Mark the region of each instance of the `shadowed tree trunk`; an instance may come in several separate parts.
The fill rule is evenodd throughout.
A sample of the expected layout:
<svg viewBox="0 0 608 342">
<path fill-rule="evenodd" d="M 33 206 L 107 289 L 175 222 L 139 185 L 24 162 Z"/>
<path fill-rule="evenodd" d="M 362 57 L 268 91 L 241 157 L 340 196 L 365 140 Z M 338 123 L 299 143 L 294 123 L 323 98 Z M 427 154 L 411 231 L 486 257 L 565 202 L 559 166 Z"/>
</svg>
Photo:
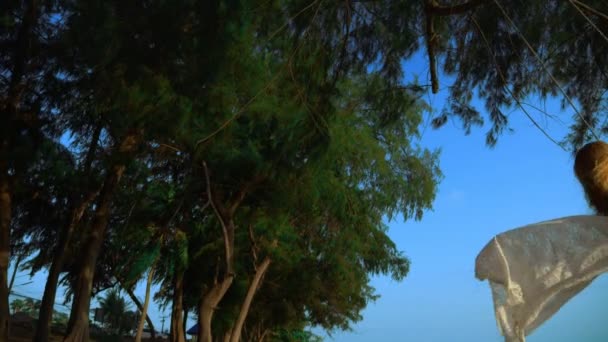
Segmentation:
<svg viewBox="0 0 608 342">
<path fill-rule="evenodd" d="M 225 219 L 226 216 L 220 216 L 218 209 L 214 205 L 223 229 L 224 237 L 226 268 L 223 275 L 216 278 L 212 287 L 207 292 L 202 294 L 202 298 L 199 307 L 199 315 L 198 319 L 199 329 L 198 335 L 199 337 L 198 341 L 203 342 L 212 342 L 212 332 L 211 325 L 214 312 L 220 302 L 230 287 L 234 279 L 233 264 L 234 232 L 235 227 L 232 219 Z"/>
<path fill-rule="evenodd" d="M 36 332 L 34 339 L 37 342 L 45 342 L 49 340 L 53 311 L 59 277 L 65 261 L 66 250 L 72 235 L 76 227 L 79 223 L 86 209 L 94 199 L 97 193 L 91 193 L 78 207 L 73 210 L 70 222 L 60 233 L 60 237 L 54 253 L 55 254 L 49 271 L 41 305 Z"/>
<path fill-rule="evenodd" d="M 68 326 L 68 334 L 64 341 L 71 341 L 75 342 L 88 341 L 89 335 L 89 321 L 88 314 L 90 303 L 95 264 L 101 248 L 105 231 L 110 213 L 110 207 L 111 197 L 125 169 L 124 165 L 119 165 L 114 167 L 110 174 L 107 177 L 98 202 L 97 207 L 91 228 L 91 233 L 82 254 L 82 261 L 75 289 L 75 294 Z"/>
<path fill-rule="evenodd" d="M 20 264 L 24 257 L 24 256 L 20 254 L 16 259 L 13 271 L 8 288 L 9 295 L 10 293 L 14 284 L 14 279 L 15 281 L 17 271 Z"/>
<path fill-rule="evenodd" d="M 12 217 L 12 195 L 10 189 L 8 170 L 8 164 L 4 161 L 0 161 L 0 340 L 8 341 L 9 330 L 9 320 L 10 316 L 8 299 L 9 295 L 7 286 L 8 282 L 7 275 L 9 262 L 10 248 L 10 224 Z M 1 144 L 5 146 L 9 144 L 6 141 Z M 2 152 L 7 151 L 4 147 Z"/>
<path fill-rule="evenodd" d="M 182 317 L 183 305 L 183 272 L 177 270 L 174 277 L 173 292 L 173 299 L 172 308 L 170 333 L 171 337 L 171 342 L 185 342 L 185 323 L 187 319 L 186 314 L 182 322 Z"/>
<path fill-rule="evenodd" d="M 234 246 L 235 226 L 234 217 L 237 209 L 250 191 L 264 179 L 261 175 L 255 177 L 248 183 L 242 186 L 232 199 L 223 204 L 221 200 L 221 194 L 214 194 L 211 184 L 209 171 L 206 162 L 203 161 L 203 166 L 206 184 L 208 200 L 221 226 L 224 245 L 224 269 L 221 275 L 217 274 L 213 284 L 209 290 L 202 294 L 199 306 L 199 313 L 198 322 L 199 328 L 198 337 L 198 341 L 203 342 L 212 342 L 212 332 L 211 325 L 214 312 L 220 302 L 232 284 L 235 275 L 233 262 L 234 256 Z"/>
<path fill-rule="evenodd" d="M 198 341 L 203 342 L 212 342 L 212 331 L 211 327 L 213 315 L 218 305 L 230 287 L 234 278 L 233 265 L 234 231 L 235 227 L 232 219 L 225 219 L 226 216 L 221 216 L 217 207 L 213 204 L 215 210 L 221 222 L 223 229 L 224 237 L 226 268 L 223 275 L 216 277 L 213 285 L 210 290 L 203 294 L 200 302 L 199 309 L 198 325 L 199 329 L 198 336 Z"/>
<path fill-rule="evenodd" d="M 186 308 L 184 308 L 183 319 L 183 332 L 185 332 L 187 331 L 187 323 L 189 312 L 190 311 Z M 182 335 L 185 336 L 186 336 L 185 333 Z"/>
<path fill-rule="evenodd" d="M 262 261 L 261 265 L 256 268 L 255 274 L 248 289 L 245 299 L 242 304 L 237 320 L 232 330 L 231 335 L 230 342 L 239 342 L 241 334 L 242 329 L 250 308 L 254 296 L 260 286 L 262 278 L 268 269 L 271 262 L 271 258 L 267 257 Z"/>
<path fill-rule="evenodd" d="M 147 311 L 149 303 L 150 291 L 153 278 L 155 269 L 156 259 L 152 265 L 148 273 L 144 303 L 142 311 L 140 320 L 138 324 L 137 333 L 136 332 L 135 342 L 141 342 L 144 327 L 145 317 L 147 317 Z"/>
<path fill-rule="evenodd" d="M 85 211 L 94 200 L 98 193 L 97 191 L 90 191 L 87 197 L 81 198 L 77 194 L 73 194 L 74 202 L 74 207 L 68 224 L 63 227 L 59 235 L 59 241 L 54 251 L 53 258 L 47 279 L 41 305 L 36 332 L 34 339 L 35 342 L 45 342 L 49 340 L 54 305 L 59 277 L 64 264 L 68 246 L 72 237 L 74 231 L 80 222 L 83 216 Z M 100 123 L 95 127 L 83 166 L 83 184 L 82 188 L 88 191 L 89 187 L 88 177 L 90 176 L 91 165 L 94 159 L 103 126 Z"/>
<path fill-rule="evenodd" d="M 269 334 L 270 330 L 266 329 L 260 334 L 260 335 L 258 339 L 259 342 L 261 342 L 265 341 L 265 337 Z"/>
<path fill-rule="evenodd" d="M 59 276 L 63 267 L 68 246 L 74 231 L 80 222 L 85 211 L 98 194 L 97 192 L 90 192 L 72 211 L 70 222 L 64 226 L 60 233 L 58 243 L 55 249 L 44 292 L 34 341 L 39 342 L 44 342 L 49 340 L 51 321 L 52 323 L 53 308 L 55 300 Z M 103 125 L 98 124 L 94 132 L 85 161 L 83 178 L 84 182 L 83 188 L 87 189 L 89 173 Z"/>
<path fill-rule="evenodd" d="M 227 276 L 221 282 L 216 282 L 212 288 L 203 297 L 200 303 L 199 310 L 198 324 L 199 330 L 198 337 L 198 341 L 203 342 L 213 342 L 212 335 L 211 325 L 214 312 L 217 306 L 231 285 L 234 277 L 232 276 Z"/>
<path fill-rule="evenodd" d="M 9 85 L 3 103 L 0 103 L 0 139 L 0 186 L 0 341 L 8 341 L 10 312 L 9 308 L 8 271 L 10 252 L 10 225 L 12 218 L 12 206 L 11 173 L 9 157 L 12 148 L 9 136 L 13 134 L 13 121 L 17 119 L 20 113 L 18 108 L 25 88 L 23 82 L 27 70 L 27 65 L 30 55 L 32 31 L 37 21 L 37 4 L 35 0 L 24 1 L 25 8 L 21 22 L 13 45 L 14 49 L 12 54 L 3 50 L 3 55 L 12 55 L 12 67 Z"/>
<path fill-rule="evenodd" d="M 135 134 L 131 133 L 124 138 L 119 145 L 116 155 L 118 162 L 113 164 L 105 178 L 103 186 L 101 190 L 92 222 L 90 234 L 81 255 L 81 263 L 78 278 L 75 285 L 74 293 L 74 298 L 68 328 L 67 335 L 64 341 L 75 342 L 88 341 L 89 337 L 89 312 L 93 280 L 97 258 L 100 253 L 108 221 L 109 220 L 112 197 L 116 190 L 126 167 L 126 157 L 132 153 L 136 148 L 139 136 Z"/>
</svg>

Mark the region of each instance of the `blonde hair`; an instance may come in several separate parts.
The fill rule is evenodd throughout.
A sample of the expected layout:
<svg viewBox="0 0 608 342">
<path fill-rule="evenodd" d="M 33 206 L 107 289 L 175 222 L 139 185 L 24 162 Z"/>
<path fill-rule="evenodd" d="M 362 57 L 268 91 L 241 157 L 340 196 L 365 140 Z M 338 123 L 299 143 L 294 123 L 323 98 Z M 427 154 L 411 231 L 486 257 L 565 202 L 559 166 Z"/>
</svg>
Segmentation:
<svg viewBox="0 0 608 342">
<path fill-rule="evenodd" d="M 577 178 L 582 185 L 586 195 L 587 200 L 591 207 L 595 210 L 597 214 L 604 215 L 608 215 L 608 144 L 602 141 L 596 141 L 587 144 L 580 149 L 576 154 L 574 170 Z"/>
</svg>

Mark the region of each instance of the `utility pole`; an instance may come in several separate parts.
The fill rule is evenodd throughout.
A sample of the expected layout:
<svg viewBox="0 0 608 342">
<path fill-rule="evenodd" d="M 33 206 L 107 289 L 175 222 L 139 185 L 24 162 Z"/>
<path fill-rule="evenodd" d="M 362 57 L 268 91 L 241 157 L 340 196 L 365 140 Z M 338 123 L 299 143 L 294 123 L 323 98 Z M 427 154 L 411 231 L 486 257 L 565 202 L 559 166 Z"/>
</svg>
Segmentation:
<svg viewBox="0 0 608 342">
<path fill-rule="evenodd" d="M 161 321 L 161 333 L 165 334 L 163 333 L 165 333 L 164 328 L 165 320 L 167 316 L 168 315 L 164 315 L 160 317 L 162 318 Z"/>
</svg>

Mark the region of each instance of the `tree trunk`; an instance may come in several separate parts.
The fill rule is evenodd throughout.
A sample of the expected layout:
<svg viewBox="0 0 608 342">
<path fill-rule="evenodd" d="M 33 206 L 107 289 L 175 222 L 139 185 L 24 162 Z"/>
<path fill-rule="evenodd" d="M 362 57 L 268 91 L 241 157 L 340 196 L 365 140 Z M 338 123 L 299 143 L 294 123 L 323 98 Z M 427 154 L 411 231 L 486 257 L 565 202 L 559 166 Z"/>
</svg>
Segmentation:
<svg viewBox="0 0 608 342">
<path fill-rule="evenodd" d="M 109 186 L 104 185 L 104 196 L 101 198 L 97 208 L 91 229 L 92 231 L 82 257 L 82 263 L 75 289 L 75 296 L 72 308 L 68 330 L 68 334 L 65 341 L 71 341 L 75 342 L 84 341 L 88 341 L 88 334 L 89 322 L 88 313 L 90 305 L 93 278 L 95 270 L 95 264 L 100 251 L 107 222 L 109 218 L 110 212 L 111 193 L 113 193 Z M 108 184 L 116 183 L 124 171 L 124 166 L 115 169 L 110 176 Z"/>
<path fill-rule="evenodd" d="M 23 255 L 19 255 L 16 260 L 15 263 L 12 275 L 8 287 L 8 289 L 9 295 L 12 290 L 18 269 L 19 266 L 23 258 Z"/>
<path fill-rule="evenodd" d="M 140 301 L 135 295 L 132 290 L 126 287 L 121 283 L 121 286 L 125 291 L 136 306 L 140 312 L 144 312 L 143 308 L 143 304 Z M 153 323 L 151 320 L 150 316 L 146 313 L 145 317 L 146 321 L 152 332 L 151 333 L 151 337 L 152 341 L 154 341 L 156 336 L 155 335 L 155 331 Z"/>
<path fill-rule="evenodd" d="M 228 275 L 221 281 L 215 283 L 211 290 L 204 294 L 199 306 L 198 329 L 199 327 L 198 338 L 198 342 L 212 342 L 212 335 L 211 324 L 214 312 L 217 306 L 231 285 L 233 280 L 234 275 Z"/>
<path fill-rule="evenodd" d="M 144 326 L 145 318 L 147 315 L 147 311 L 149 303 L 150 291 L 153 278 L 155 269 L 156 259 L 152 265 L 148 274 L 146 286 L 146 290 L 143 308 L 138 326 L 136 335 L 135 342 L 141 342 Z M 152 327 L 149 328 L 153 329 Z"/>
<path fill-rule="evenodd" d="M 12 123 L 19 115 L 19 106 L 22 101 L 22 95 L 24 90 L 23 81 L 26 72 L 32 44 L 31 36 L 37 21 L 37 4 L 35 0 L 29 0 L 22 3 L 25 7 L 21 23 L 14 42 L 13 61 L 9 86 L 4 95 L 4 111 L 0 112 L 0 136 L 1 140 L 0 145 L 0 341 L 8 341 L 10 313 L 9 305 L 8 271 L 10 252 L 10 225 L 12 218 L 12 191 L 10 187 L 11 176 L 9 167 L 11 148 L 11 144 L 8 136 L 15 133 L 12 129 Z M 2 54 L 9 54 L 7 50 Z"/>
<path fill-rule="evenodd" d="M 12 194 L 10 190 L 8 168 L 6 161 L 2 161 L 0 167 L 0 341 L 7 341 L 9 333 L 9 322 L 10 316 L 8 299 L 9 295 L 8 288 L 8 270 L 10 251 L 10 224 L 12 217 Z M 3 144 L 3 152 L 7 152 L 6 146 L 9 143 L 5 141 Z"/>
<path fill-rule="evenodd" d="M 244 302 L 243 302 L 240 310 L 239 315 L 232 331 L 230 342 L 239 342 L 240 340 L 242 328 L 249 311 L 253 298 L 255 294 L 259 288 L 261 281 L 269 266 L 271 262 L 271 258 L 267 257 L 263 260 L 260 266 L 257 267 L 255 274 L 248 289 Z"/>
<path fill-rule="evenodd" d="M 35 337 L 34 337 L 33 341 L 40 342 L 49 341 L 50 327 L 52 319 L 54 303 L 55 299 L 60 272 L 63 265 L 63 256 L 61 259 L 56 257 L 53 261 L 49 270 L 39 314 Z M 63 245 L 63 237 L 60 237 L 59 245 Z"/>
<path fill-rule="evenodd" d="M 97 193 L 93 192 L 72 211 L 70 223 L 64 227 L 60 233 L 59 241 L 54 252 L 54 257 L 49 272 L 41 304 L 36 331 L 33 341 L 38 342 L 45 342 L 49 340 L 50 334 L 50 329 L 59 277 L 65 261 L 66 250 L 72 235 L 76 227 L 80 222 L 85 210 L 94 199 Z"/>
<path fill-rule="evenodd" d="M 38 342 L 45 342 L 49 340 L 55 300 L 59 277 L 64 265 L 68 245 L 76 228 L 81 221 L 85 211 L 94 200 L 98 193 L 97 191 L 91 191 L 87 196 L 79 200 L 76 199 L 80 197 L 77 193 L 73 195 L 73 208 L 69 223 L 63 227 L 60 232 L 58 244 L 55 249 L 44 292 L 40 309 L 36 331 L 33 341 Z M 103 126 L 101 124 L 97 124 L 90 143 L 83 167 L 83 177 L 84 181 L 83 189 L 89 189 L 89 184 L 88 178 L 90 175 L 90 170 L 98 144 Z"/>
<path fill-rule="evenodd" d="M 77 342 L 84 341 L 88 341 L 89 335 L 89 312 L 93 279 L 95 270 L 95 265 L 102 245 L 106 227 L 110 214 L 111 195 L 113 194 L 117 184 L 124 171 L 124 165 L 113 167 L 113 169 L 106 178 L 94 217 L 91 228 L 91 233 L 82 254 L 82 260 L 77 281 L 75 285 L 75 291 L 69 323 L 67 335 L 64 341 Z"/>
<path fill-rule="evenodd" d="M 185 308 L 184 307 L 183 320 L 183 332 L 187 331 L 187 323 L 189 311 Z M 182 335 L 185 336 L 185 334 Z"/>
<path fill-rule="evenodd" d="M 117 155 L 119 161 L 112 166 L 107 175 L 100 193 L 96 209 L 92 223 L 89 237 L 84 249 L 82 250 L 81 263 L 78 278 L 74 290 L 74 296 L 67 334 L 64 341 L 69 342 L 75 342 L 88 341 L 89 337 L 89 312 L 93 279 L 94 275 L 96 262 L 104 239 L 105 232 L 110 215 L 112 197 L 117 188 L 125 169 L 125 162 L 127 155 L 134 151 L 137 144 L 138 135 L 133 134 L 129 134 L 121 142 L 118 148 Z"/>
<path fill-rule="evenodd" d="M 263 342 L 270 331 L 271 330 L 265 329 L 260 335 L 258 340 L 259 342 Z"/>
<path fill-rule="evenodd" d="M 234 217 L 237 209 L 253 186 L 258 184 L 262 178 L 257 177 L 249 183 L 243 186 L 234 196 L 227 206 L 215 201 L 222 198 L 221 194 L 214 194 L 210 180 L 210 176 L 206 162 L 202 161 L 207 189 L 206 190 L 208 200 L 222 228 L 222 232 L 224 245 L 224 269 L 221 277 L 216 276 L 214 283 L 210 290 L 203 294 L 199 307 L 198 326 L 198 342 L 212 342 L 212 320 L 215 309 L 230 287 L 233 281 L 235 275 L 233 262 L 234 256 L 234 246 L 235 228 Z"/>
<path fill-rule="evenodd" d="M 2 119 L 0 123 L 2 140 L 0 144 L 0 341 L 8 341 L 10 313 L 8 299 L 9 295 L 8 284 L 8 271 L 10 252 L 10 225 L 12 218 L 12 193 L 10 188 L 9 155 L 11 148 L 8 136 L 11 132 L 11 123 L 19 114 L 18 107 L 20 103 L 24 87 L 21 86 L 25 72 L 31 44 L 30 39 L 31 33 L 37 19 L 36 4 L 34 0 L 26 1 L 26 7 L 16 39 L 14 46 L 13 63 L 10 82 L 7 94 L 6 112 L 0 113 Z"/>
<path fill-rule="evenodd" d="M 171 320 L 171 325 L 170 329 L 171 333 L 171 342 L 185 342 L 185 321 L 182 321 L 183 301 L 183 272 L 176 270 L 176 275 L 174 276 L 173 293 L 173 298 Z"/>
</svg>

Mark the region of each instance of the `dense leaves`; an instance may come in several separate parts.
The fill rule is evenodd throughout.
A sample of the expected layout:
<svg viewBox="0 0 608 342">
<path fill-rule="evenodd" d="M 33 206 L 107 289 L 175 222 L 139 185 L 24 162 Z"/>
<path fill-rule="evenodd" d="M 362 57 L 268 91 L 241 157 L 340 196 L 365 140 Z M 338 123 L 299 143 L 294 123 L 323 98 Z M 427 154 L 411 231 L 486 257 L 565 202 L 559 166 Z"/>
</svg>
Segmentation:
<svg viewBox="0 0 608 342">
<path fill-rule="evenodd" d="M 463 120 L 465 133 L 490 119 L 487 143 L 492 146 L 510 123 L 507 112 L 528 97 L 563 96 L 563 105 L 578 108 L 568 140 L 575 147 L 606 130 L 604 116 L 608 20 L 604 2 L 495 0 L 461 3 L 409 1 L 134 1 L 60 0 L 41 3 L 28 1 L 0 5 L 0 242 L 0 252 L 11 250 L 34 273 L 47 267 L 50 272 L 35 340 L 46 341 L 58 281 L 67 286 L 72 305 L 67 341 L 87 340 L 90 296 L 111 289 L 101 303 L 120 317 L 107 326 L 115 334 L 131 329 L 134 321 L 115 289 L 119 286 L 130 293 L 146 275 L 161 289 L 153 295 L 157 302 L 172 307 L 171 340 L 182 342 L 184 313 L 199 316 L 201 340 L 316 340 L 306 328 L 348 329 L 361 318 L 362 310 L 379 295 L 370 285 L 370 277 L 383 274 L 402 281 L 409 271 L 410 261 L 387 235 L 387 219 L 420 219 L 431 207 L 441 175 L 438 165 L 439 152 L 421 147 L 419 129 L 428 106 L 423 100 L 428 85 L 404 82 L 404 63 L 425 47 L 431 68 L 433 90 L 450 78 L 437 76 L 434 66 L 453 78 L 447 103 L 433 123 L 437 128 L 454 116 Z M 0 323 L 8 317 L 8 289 L 0 286 Z M 0 280 L 7 280 L 6 260 L 0 259 Z M 479 97 L 485 108 L 473 105 Z"/>
</svg>

